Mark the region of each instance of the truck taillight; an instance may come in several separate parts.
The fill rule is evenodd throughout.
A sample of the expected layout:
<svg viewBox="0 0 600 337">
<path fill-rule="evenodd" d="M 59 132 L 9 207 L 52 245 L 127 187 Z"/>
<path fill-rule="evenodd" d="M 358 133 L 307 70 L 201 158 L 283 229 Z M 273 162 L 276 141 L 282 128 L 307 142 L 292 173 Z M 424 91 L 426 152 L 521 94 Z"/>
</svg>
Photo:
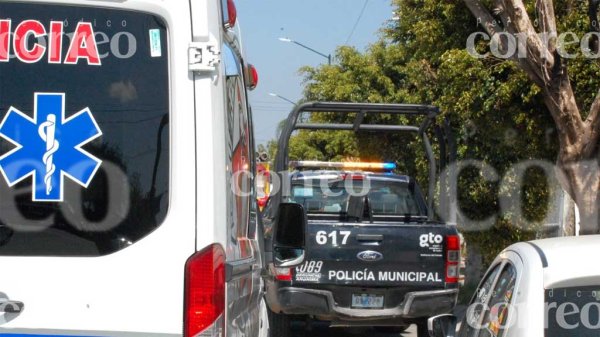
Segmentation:
<svg viewBox="0 0 600 337">
<path fill-rule="evenodd" d="M 445 283 L 457 283 L 459 280 L 460 258 L 460 237 L 457 235 L 447 235 L 446 238 L 446 272 Z"/>
<path fill-rule="evenodd" d="M 272 265 L 271 264 L 272 271 L 275 276 L 275 279 L 281 281 L 288 281 L 288 282 L 292 280 L 292 269 L 290 268 L 277 268 Z"/>
<path fill-rule="evenodd" d="M 184 337 L 224 337 L 225 280 L 225 254 L 221 245 L 217 244 L 213 244 L 196 253 L 189 258 L 185 266 Z"/>
</svg>

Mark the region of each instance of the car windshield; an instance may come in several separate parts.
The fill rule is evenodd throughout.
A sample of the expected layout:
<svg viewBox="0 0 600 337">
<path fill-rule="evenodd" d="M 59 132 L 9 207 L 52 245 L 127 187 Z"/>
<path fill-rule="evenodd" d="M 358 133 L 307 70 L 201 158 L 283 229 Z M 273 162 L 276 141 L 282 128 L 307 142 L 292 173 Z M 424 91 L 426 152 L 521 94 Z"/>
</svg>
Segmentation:
<svg viewBox="0 0 600 337">
<path fill-rule="evenodd" d="M 408 179 L 377 178 L 366 176 L 361 176 L 345 179 L 340 176 L 318 176 L 299 179 L 294 179 L 292 183 L 292 201 L 302 204 L 309 214 L 337 214 L 342 215 L 347 213 L 349 200 L 352 195 L 359 196 L 366 196 L 365 205 L 365 212 L 374 216 L 398 216 L 427 217 L 426 207 L 421 193 L 417 185 Z"/>
<path fill-rule="evenodd" d="M 546 319 L 547 325 L 545 332 L 545 337 L 571 337 L 573 336 L 586 337 L 598 336 L 600 329 L 600 285 L 593 286 L 554 288 L 545 290 L 546 314 Z"/>
</svg>

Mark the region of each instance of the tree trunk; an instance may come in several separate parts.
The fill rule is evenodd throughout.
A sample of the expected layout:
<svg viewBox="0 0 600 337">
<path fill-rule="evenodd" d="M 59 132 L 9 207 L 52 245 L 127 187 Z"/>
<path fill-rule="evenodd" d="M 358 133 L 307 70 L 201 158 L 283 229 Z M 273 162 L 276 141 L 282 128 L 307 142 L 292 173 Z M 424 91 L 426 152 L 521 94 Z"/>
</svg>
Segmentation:
<svg viewBox="0 0 600 337">
<path fill-rule="evenodd" d="M 571 195 L 578 207 L 580 216 L 580 235 L 600 234 L 599 210 L 600 204 L 599 192 L 600 182 L 600 173 L 597 161 L 593 160 L 564 163 L 559 163 L 567 183 L 567 188 L 571 190 Z"/>
<path fill-rule="evenodd" d="M 557 173 L 558 179 L 564 189 L 577 204 L 580 215 L 580 234 L 584 235 L 600 233 L 599 213 L 600 199 L 598 194 L 600 190 L 600 172 L 597 161 L 597 146 L 590 146 L 592 142 L 597 142 L 596 138 L 592 136 L 591 125 L 581 120 L 580 116 L 568 75 L 566 64 L 564 60 L 559 60 L 560 64 L 556 65 L 561 69 L 555 69 L 551 76 L 553 80 L 546 85 L 543 89 L 545 105 L 548 107 L 558 129 L 560 148 L 557 165 L 560 170 Z"/>
</svg>

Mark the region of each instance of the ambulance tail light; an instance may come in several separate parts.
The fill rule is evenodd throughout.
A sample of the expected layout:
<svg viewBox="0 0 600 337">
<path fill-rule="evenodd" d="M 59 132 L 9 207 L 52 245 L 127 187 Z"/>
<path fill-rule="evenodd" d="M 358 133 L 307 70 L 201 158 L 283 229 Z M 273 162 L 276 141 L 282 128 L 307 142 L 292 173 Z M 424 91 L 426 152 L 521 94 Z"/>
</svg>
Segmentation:
<svg viewBox="0 0 600 337">
<path fill-rule="evenodd" d="M 184 337 L 215 337 L 224 335 L 225 283 L 225 254 L 221 245 L 217 244 L 213 244 L 196 253 L 189 258 L 185 265 L 184 332 Z"/>
<path fill-rule="evenodd" d="M 232 28 L 235 26 L 237 19 L 237 11 L 236 6 L 233 0 L 225 0 L 226 3 L 223 9 L 224 13 L 225 11 L 224 24 L 225 28 Z"/>
<path fill-rule="evenodd" d="M 460 237 L 457 235 L 447 235 L 446 238 L 446 272 L 445 283 L 456 283 L 459 281 L 460 261 L 461 257 L 460 252 Z"/>
</svg>

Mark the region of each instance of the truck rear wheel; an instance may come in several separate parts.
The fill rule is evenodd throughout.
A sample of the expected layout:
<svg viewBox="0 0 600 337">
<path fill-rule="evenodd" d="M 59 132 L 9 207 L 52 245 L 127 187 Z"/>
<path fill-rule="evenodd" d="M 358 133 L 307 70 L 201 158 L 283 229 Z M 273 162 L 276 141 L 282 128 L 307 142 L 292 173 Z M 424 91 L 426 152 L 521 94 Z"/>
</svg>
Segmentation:
<svg viewBox="0 0 600 337">
<path fill-rule="evenodd" d="M 417 330 L 417 337 L 430 337 L 427 325 L 427 319 L 424 319 L 416 322 Z"/>
<path fill-rule="evenodd" d="M 268 308 L 269 328 L 269 337 L 292 337 L 291 330 L 290 319 L 288 315 L 275 313 Z"/>
</svg>

